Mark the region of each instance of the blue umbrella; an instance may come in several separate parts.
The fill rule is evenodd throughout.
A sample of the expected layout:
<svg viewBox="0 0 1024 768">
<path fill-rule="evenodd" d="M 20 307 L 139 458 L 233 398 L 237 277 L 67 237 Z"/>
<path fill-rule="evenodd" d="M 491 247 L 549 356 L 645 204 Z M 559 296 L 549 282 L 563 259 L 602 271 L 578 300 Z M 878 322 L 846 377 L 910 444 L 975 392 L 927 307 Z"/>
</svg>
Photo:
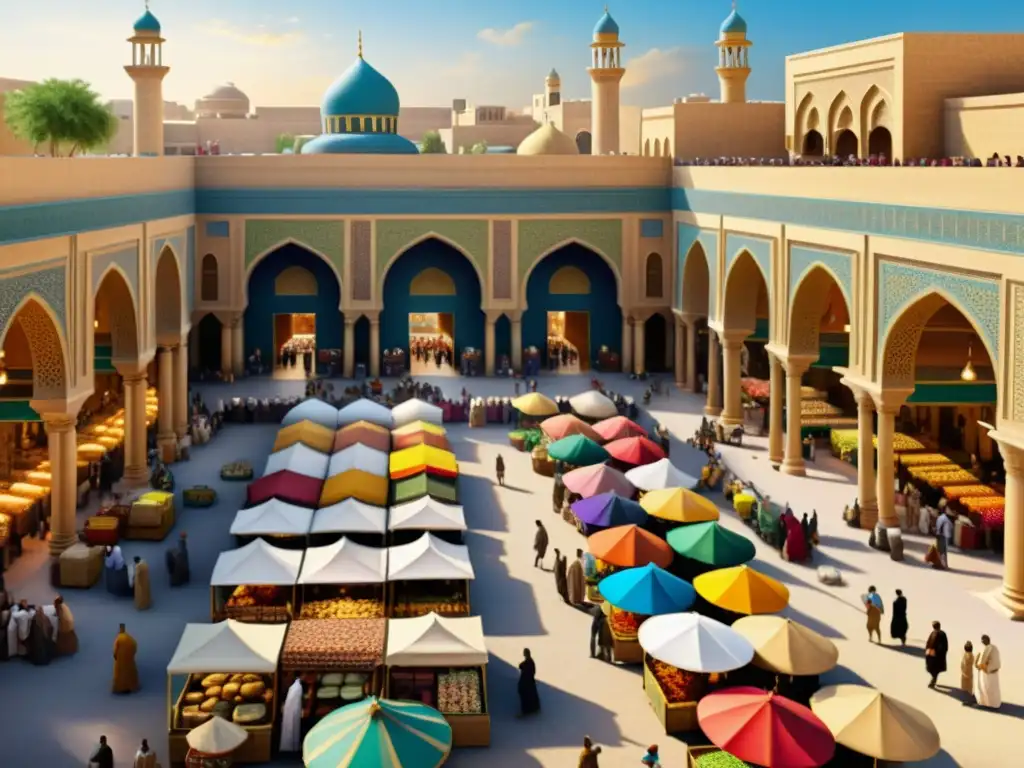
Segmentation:
<svg viewBox="0 0 1024 768">
<path fill-rule="evenodd" d="M 576 502 L 571 505 L 572 511 L 581 522 L 587 525 L 598 527 L 612 527 L 631 524 L 643 525 L 647 519 L 647 513 L 639 503 L 612 493 L 602 493 Z"/>
<path fill-rule="evenodd" d="M 448 757 L 452 744 L 452 729 L 440 712 L 418 702 L 385 700 L 371 697 L 362 701 L 345 706 L 329 714 L 312 728 L 303 742 L 303 761 L 306 768 L 415 768 L 441 766 Z"/>
<path fill-rule="evenodd" d="M 687 611 L 696 600 L 696 592 L 690 583 L 651 563 L 643 567 L 632 568 L 618 572 L 601 580 L 598 585 L 599 593 L 614 607 L 633 613 L 650 616 Z"/>
</svg>

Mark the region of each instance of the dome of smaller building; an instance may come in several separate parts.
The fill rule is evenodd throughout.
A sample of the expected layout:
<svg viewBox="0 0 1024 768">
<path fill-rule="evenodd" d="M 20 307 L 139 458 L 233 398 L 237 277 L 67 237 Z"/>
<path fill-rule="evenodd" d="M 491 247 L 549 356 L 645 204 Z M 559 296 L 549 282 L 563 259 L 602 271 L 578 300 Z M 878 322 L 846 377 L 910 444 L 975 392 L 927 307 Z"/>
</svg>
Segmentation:
<svg viewBox="0 0 1024 768">
<path fill-rule="evenodd" d="M 411 141 L 397 134 L 385 133 L 335 133 L 321 135 L 302 145 L 300 154 L 381 154 L 385 155 L 418 154 L 419 150 Z"/>
<path fill-rule="evenodd" d="M 400 103 L 398 93 L 390 81 L 373 67 L 360 57 L 328 88 L 322 100 L 321 111 L 324 116 L 333 115 L 366 115 L 377 116 L 382 115 L 395 116 L 399 115 Z"/>
<path fill-rule="evenodd" d="M 520 144 L 517 150 L 517 155 L 579 155 L 579 150 L 574 139 L 556 128 L 552 123 L 546 123 L 525 138 Z"/>
<path fill-rule="evenodd" d="M 248 96 L 234 85 L 234 83 L 229 82 L 217 87 L 210 93 L 203 97 L 204 99 L 215 100 L 229 100 L 249 102 Z"/>
<path fill-rule="evenodd" d="M 738 13 L 735 7 L 721 25 L 720 30 L 720 35 L 733 34 L 747 34 L 747 23 Z"/>
<path fill-rule="evenodd" d="M 595 37 L 602 35 L 619 35 L 619 26 L 611 16 L 606 6 L 604 13 L 595 26 L 593 33 Z"/>
<path fill-rule="evenodd" d="M 161 31 L 161 27 L 160 23 L 153 13 L 147 8 L 144 14 L 137 19 L 133 27 L 135 32 L 143 32 L 159 34 Z"/>
<path fill-rule="evenodd" d="M 553 67 L 548 74 L 546 79 L 550 81 L 556 81 L 561 79 L 557 71 Z"/>
</svg>

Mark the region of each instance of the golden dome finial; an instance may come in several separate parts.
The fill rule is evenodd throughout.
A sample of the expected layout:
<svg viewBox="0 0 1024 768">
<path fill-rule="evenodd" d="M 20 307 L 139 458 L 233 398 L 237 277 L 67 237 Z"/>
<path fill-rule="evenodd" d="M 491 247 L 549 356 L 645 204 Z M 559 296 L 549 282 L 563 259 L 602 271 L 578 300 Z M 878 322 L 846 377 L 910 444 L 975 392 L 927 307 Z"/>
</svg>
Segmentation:
<svg viewBox="0 0 1024 768">
<path fill-rule="evenodd" d="M 381 712 L 382 708 L 378 700 L 374 698 L 371 703 L 368 709 L 370 716 L 373 717 L 377 715 Z"/>
<path fill-rule="evenodd" d="M 363 60 L 363 49 L 362 34 L 360 29 L 358 35 L 358 57 Z"/>
</svg>

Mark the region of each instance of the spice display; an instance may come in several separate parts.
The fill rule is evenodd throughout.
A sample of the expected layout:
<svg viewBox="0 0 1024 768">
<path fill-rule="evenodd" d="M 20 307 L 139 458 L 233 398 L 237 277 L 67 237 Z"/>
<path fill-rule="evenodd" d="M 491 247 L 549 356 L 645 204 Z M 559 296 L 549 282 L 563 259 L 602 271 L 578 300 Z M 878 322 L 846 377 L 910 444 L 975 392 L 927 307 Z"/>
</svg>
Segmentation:
<svg viewBox="0 0 1024 768">
<path fill-rule="evenodd" d="M 703 696 L 707 688 L 707 679 L 704 675 L 685 671 L 656 660 L 650 660 L 649 667 L 668 703 L 680 703 L 697 701 Z"/>
<path fill-rule="evenodd" d="M 801 416 L 838 416 L 842 413 L 841 409 L 824 400 L 812 399 L 802 400 L 801 407 Z"/>
<path fill-rule="evenodd" d="M 948 499 L 962 499 L 966 498 L 995 497 L 999 495 L 996 491 L 987 486 L 980 485 L 961 485 L 948 487 L 943 490 L 944 496 Z"/>
<path fill-rule="evenodd" d="M 770 396 L 770 381 L 753 378 L 742 378 L 741 383 L 742 391 L 750 398 L 756 400 L 767 400 Z"/>
<path fill-rule="evenodd" d="M 998 529 L 1003 527 L 1005 522 L 1005 498 L 1001 496 L 987 496 L 985 497 L 967 497 L 960 500 L 963 505 L 971 512 L 978 514 L 981 518 L 982 528 Z"/>
<path fill-rule="evenodd" d="M 235 588 L 224 606 L 231 608 L 241 608 L 261 606 L 273 606 L 283 604 L 286 599 L 285 593 L 277 586 L 244 585 Z"/>
<path fill-rule="evenodd" d="M 934 453 L 917 453 L 899 456 L 899 461 L 903 466 L 908 467 L 945 465 L 953 463 L 948 457 L 942 454 Z"/>
<path fill-rule="evenodd" d="M 300 619 L 368 619 L 384 617 L 384 604 L 382 600 L 340 598 L 336 599 L 315 600 L 303 604 L 300 613 Z"/>
<path fill-rule="evenodd" d="M 962 469 L 958 465 L 950 463 L 944 463 L 946 464 L 916 466 L 909 468 L 910 476 L 917 479 L 924 479 L 929 475 L 937 473 L 952 472 Z"/>
<path fill-rule="evenodd" d="M 830 435 L 830 442 L 833 453 L 843 460 L 848 461 L 853 453 L 858 449 L 858 429 L 833 429 Z M 893 440 L 893 449 L 896 454 L 924 450 L 925 446 L 918 440 L 902 433 L 895 433 Z M 873 447 L 877 448 L 877 436 L 872 436 Z"/>
<path fill-rule="evenodd" d="M 483 712 L 481 687 L 479 673 L 475 670 L 453 670 L 438 675 L 438 711 L 449 714 L 479 714 Z"/>
<path fill-rule="evenodd" d="M 697 768 L 748 768 L 748 764 L 729 753 L 719 750 L 700 755 L 696 761 Z"/>
<path fill-rule="evenodd" d="M 610 627 L 613 634 L 621 639 L 636 640 L 641 619 L 635 614 L 617 609 L 613 609 L 610 618 Z"/>
<path fill-rule="evenodd" d="M 370 671 L 383 664 L 386 624 L 386 620 L 382 618 L 369 619 L 319 620 L 301 619 L 291 622 L 286 635 L 281 657 L 282 668 L 288 671 L 299 672 L 315 671 L 322 672 L 337 670 Z"/>
<path fill-rule="evenodd" d="M 977 477 L 968 471 L 958 467 L 954 469 L 946 469 L 924 474 L 920 477 L 930 486 L 936 488 L 942 488 L 952 485 L 972 484 L 977 483 Z"/>
</svg>

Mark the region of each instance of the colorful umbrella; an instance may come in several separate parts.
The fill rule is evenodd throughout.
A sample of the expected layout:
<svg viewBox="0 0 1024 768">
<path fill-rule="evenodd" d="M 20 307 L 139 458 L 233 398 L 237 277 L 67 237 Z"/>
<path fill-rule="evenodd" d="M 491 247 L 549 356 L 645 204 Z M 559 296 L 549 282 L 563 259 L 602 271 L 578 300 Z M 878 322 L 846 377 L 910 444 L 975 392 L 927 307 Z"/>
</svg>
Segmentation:
<svg viewBox="0 0 1024 768">
<path fill-rule="evenodd" d="M 647 431 L 637 424 L 624 416 L 617 416 L 601 421 L 594 425 L 594 429 L 607 441 L 613 441 L 626 438 L 635 437 L 647 437 Z"/>
<path fill-rule="evenodd" d="M 756 652 L 754 662 L 757 666 L 779 674 L 800 676 L 805 675 L 821 675 L 833 669 L 837 665 L 839 654 L 838 648 L 830 640 L 799 623 L 787 618 L 767 615 L 757 616 L 742 617 L 732 625 L 733 629 L 750 641 Z"/>
<path fill-rule="evenodd" d="M 445 718 L 436 710 L 418 702 L 385 700 L 371 697 L 331 712 L 313 727 L 303 741 L 303 761 L 306 768 L 405 768 L 442 765 L 450 753 L 452 745 L 452 730 Z"/>
<path fill-rule="evenodd" d="M 834 735 L 836 742 L 852 750 L 883 761 L 906 762 L 927 760 L 939 752 L 941 745 L 940 735 L 929 717 L 917 709 L 891 698 L 872 688 L 850 684 L 823 687 L 811 696 L 810 703 L 811 709 L 829 728 Z"/>
<path fill-rule="evenodd" d="M 552 440 L 559 440 L 572 435 L 581 435 L 595 442 L 604 441 L 595 430 L 576 416 L 571 414 L 560 414 L 544 420 L 540 425 L 541 430 Z"/>
<path fill-rule="evenodd" d="M 575 502 L 571 506 L 572 511 L 580 521 L 588 525 L 608 528 L 616 526 L 631 524 L 643 525 L 647 518 L 647 514 L 640 504 L 627 498 L 610 493 L 605 493 Z"/>
<path fill-rule="evenodd" d="M 573 412 L 590 419 L 604 419 L 615 416 L 618 410 L 613 401 L 599 391 L 592 389 L 570 398 L 569 402 Z"/>
<path fill-rule="evenodd" d="M 602 579 L 598 585 L 599 592 L 611 605 L 622 610 L 646 616 L 655 616 L 688 610 L 696 600 L 696 594 L 690 583 L 649 562 L 646 566 L 621 571 Z"/>
<path fill-rule="evenodd" d="M 636 487 L 645 491 L 680 487 L 694 490 L 698 485 L 698 480 L 674 466 L 667 457 L 649 464 L 633 468 L 626 473 L 627 479 Z"/>
<path fill-rule="evenodd" d="M 608 452 L 595 442 L 581 435 L 576 434 L 551 443 L 547 447 L 548 456 L 555 460 L 559 460 L 574 466 L 587 466 L 602 463 L 608 459 Z"/>
<path fill-rule="evenodd" d="M 636 490 L 622 472 L 605 464 L 598 464 L 572 470 L 563 476 L 564 485 L 571 492 L 586 498 L 604 493 L 612 493 L 625 497 L 632 497 Z"/>
<path fill-rule="evenodd" d="M 725 610 L 746 615 L 775 613 L 782 610 L 788 605 L 789 595 L 788 588 L 776 580 L 762 574 L 746 565 L 734 566 L 709 572 L 696 577 L 692 583 L 698 594 L 710 603 Z"/>
<path fill-rule="evenodd" d="M 705 564 L 719 568 L 740 565 L 753 560 L 756 555 L 755 545 L 750 539 L 721 527 L 717 522 L 709 521 L 677 527 L 667 533 L 666 540 L 676 553 Z"/>
<path fill-rule="evenodd" d="M 390 475 L 393 480 L 405 478 L 424 472 L 442 477 L 453 478 L 458 476 L 458 466 L 454 455 L 450 452 L 426 445 L 419 445 L 392 453 L 389 460 Z"/>
<path fill-rule="evenodd" d="M 712 501 L 692 491 L 682 488 L 668 488 L 651 491 L 645 494 L 640 502 L 649 515 L 674 523 L 693 523 L 719 520 L 719 510 Z"/>
<path fill-rule="evenodd" d="M 746 666 L 754 656 L 754 648 L 747 640 L 725 624 L 696 613 L 691 612 L 662 615 L 647 620 L 639 627 L 638 640 L 645 652 L 655 659 L 671 666 L 691 672 L 708 674 L 729 672 Z"/>
<path fill-rule="evenodd" d="M 516 398 L 511 401 L 511 405 L 522 414 L 532 417 L 542 417 L 555 415 L 559 413 L 558 405 L 554 401 L 540 393 L 532 392 Z"/>
<path fill-rule="evenodd" d="M 646 437 L 629 437 L 615 440 L 607 444 L 606 448 L 611 457 L 622 463 L 637 466 L 648 464 L 666 458 L 663 449 Z"/>
<path fill-rule="evenodd" d="M 785 766 L 789 768 L 817 768 L 831 760 L 835 751 L 835 741 L 827 726 L 810 709 L 777 694 L 752 687 L 736 687 L 709 694 L 698 703 L 697 716 L 701 729 L 712 743 L 743 761 L 765 766 Z"/>
<path fill-rule="evenodd" d="M 594 557 L 614 566 L 631 568 L 653 563 L 661 567 L 666 567 L 672 562 L 673 553 L 665 541 L 653 534 L 635 525 L 625 525 L 605 530 L 590 536 L 587 541 L 591 553 Z"/>
</svg>

